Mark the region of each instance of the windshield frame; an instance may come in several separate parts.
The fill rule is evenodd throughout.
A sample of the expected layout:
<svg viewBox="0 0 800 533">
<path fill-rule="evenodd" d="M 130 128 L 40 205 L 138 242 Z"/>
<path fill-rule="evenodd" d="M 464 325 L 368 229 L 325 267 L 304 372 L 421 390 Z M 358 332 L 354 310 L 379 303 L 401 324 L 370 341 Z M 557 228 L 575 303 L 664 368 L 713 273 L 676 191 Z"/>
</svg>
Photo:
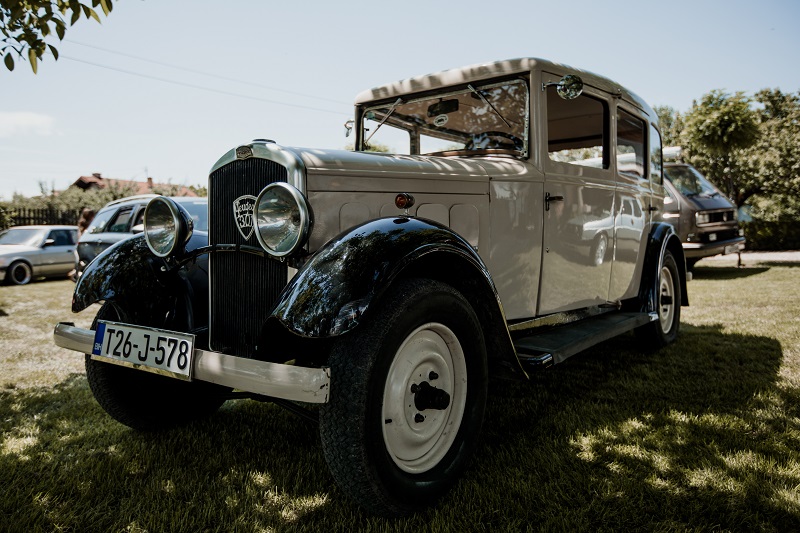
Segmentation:
<svg viewBox="0 0 800 533">
<path fill-rule="evenodd" d="M 498 124 L 508 123 L 505 117 L 481 92 L 505 86 L 516 85 L 523 87 L 524 109 L 521 119 L 522 137 L 522 149 L 510 148 L 457 148 L 431 152 L 423 152 L 419 141 L 422 137 L 421 132 L 417 134 L 417 144 L 411 139 L 409 143 L 409 155 L 440 156 L 461 156 L 503 154 L 511 155 L 528 160 L 530 153 L 530 126 L 531 94 L 529 78 L 517 75 L 500 79 L 477 81 L 470 81 L 432 91 L 414 93 L 379 101 L 367 102 L 358 106 L 356 116 L 356 130 L 357 134 L 356 145 L 358 151 L 369 151 L 366 141 L 374 135 L 379 127 L 388 126 L 408 133 L 409 137 L 414 137 L 410 127 L 404 128 L 399 124 L 395 115 L 402 106 L 424 102 L 434 103 L 438 101 L 465 95 L 476 95 L 487 107 L 489 115 L 496 117 Z M 367 119 L 369 112 L 388 109 L 392 111 L 381 118 Z M 369 119 L 379 124 L 371 133 L 366 128 Z M 440 135 L 434 137 L 443 140 L 449 139 L 446 132 L 438 131 Z M 459 142 L 454 133 L 452 138 L 453 142 Z M 486 132 L 476 132 L 475 137 Z"/>
</svg>

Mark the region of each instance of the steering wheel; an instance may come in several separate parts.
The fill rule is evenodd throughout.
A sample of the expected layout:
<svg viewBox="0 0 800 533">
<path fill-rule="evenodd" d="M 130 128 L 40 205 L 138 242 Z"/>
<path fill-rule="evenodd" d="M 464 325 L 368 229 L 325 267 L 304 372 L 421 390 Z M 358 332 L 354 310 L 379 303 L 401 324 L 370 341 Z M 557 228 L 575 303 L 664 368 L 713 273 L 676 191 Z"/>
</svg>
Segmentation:
<svg viewBox="0 0 800 533">
<path fill-rule="evenodd" d="M 465 143 L 465 149 L 470 150 L 478 148 L 508 148 L 508 146 L 488 146 L 490 137 L 498 137 L 510 140 L 513 144 L 515 150 L 523 151 L 524 145 L 522 139 L 510 133 L 499 131 L 489 131 L 474 135 L 473 135 L 471 139 Z"/>
</svg>

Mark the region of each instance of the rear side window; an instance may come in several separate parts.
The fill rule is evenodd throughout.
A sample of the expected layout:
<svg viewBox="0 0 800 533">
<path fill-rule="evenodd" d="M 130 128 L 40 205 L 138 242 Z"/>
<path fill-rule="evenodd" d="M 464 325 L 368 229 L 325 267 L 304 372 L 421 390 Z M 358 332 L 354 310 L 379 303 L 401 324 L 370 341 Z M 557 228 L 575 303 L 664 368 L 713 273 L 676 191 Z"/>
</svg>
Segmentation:
<svg viewBox="0 0 800 533">
<path fill-rule="evenodd" d="M 617 132 L 617 168 L 619 173 L 625 175 L 642 179 L 646 179 L 645 166 L 645 122 L 622 109 L 618 109 Z"/>
<path fill-rule="evenodd" d="M 554 161 L 601 168 L 608 168 L 607 145 L 608 106 L 605 102 L 587 95 L 582 95 L 572 100 L 565 100 L 559 97 L 555 87 L 548 87 L 547 94 L 548 151 L 550 159 Z"/>
<path fill-rule="evenodd" d="M 663 184 L 663 167 L 662 144 L 660 133 L 653 125 L 650 125 L 650 178 L 653 183 L 659 184 Z"/>
</svg>

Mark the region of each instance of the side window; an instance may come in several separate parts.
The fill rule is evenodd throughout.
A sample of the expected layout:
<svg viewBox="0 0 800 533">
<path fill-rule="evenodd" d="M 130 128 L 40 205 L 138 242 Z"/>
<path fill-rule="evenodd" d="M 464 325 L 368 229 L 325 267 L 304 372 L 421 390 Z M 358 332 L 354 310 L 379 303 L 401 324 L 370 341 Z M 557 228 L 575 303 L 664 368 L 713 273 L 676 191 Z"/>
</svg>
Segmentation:
<svg viewBox="0 0 800 533">
<path fill-rule="evenodd" d="M 69 230 L 52 230 L 47 238 L 53 239 L 54 241 L 53 246 L 65 246 L 69 245 L 74 244 L 74 240 L 72 234 Z"/>
<path fill-rule="evenodd" d="M 618 108 L 617 133 L 617 167 L 620 174 L 646 180 L 645 167 L 645 122 L 624 110 Z"/>
<path fill-rule="evenodd" d="M 558 96 L 555 87 L 548 87 L 547 94 L 548 155 L 554 161 L 601 168 L 610 168 L 607 156 L 608 106 L 606 102 L 584 94 L 572 100 L 564 100 Z"/>
<path fill-rule="evenodd" d="M 105 210 L 102 210 L 93 218 L 85 233 L 94 234 L 104 232 L 109 220 L 113 217 L 116 212 L 116 209 L 109 209 Z"/>
<path fill-rule="evenodd" d="M 128 232 L 129 223 L 133 212 L 133 207 L 121 208 L 115 218 L 111 222 L 107 230 L 109 232 Z"/>
<path fill-rule="evenodd" d="M 659 132 L 651 123 L 650 128 L 650 177 L 651 181 L 659 185 L 663 185 L 663 167 L 662 144 L 661 137 Z"/>
</svg>

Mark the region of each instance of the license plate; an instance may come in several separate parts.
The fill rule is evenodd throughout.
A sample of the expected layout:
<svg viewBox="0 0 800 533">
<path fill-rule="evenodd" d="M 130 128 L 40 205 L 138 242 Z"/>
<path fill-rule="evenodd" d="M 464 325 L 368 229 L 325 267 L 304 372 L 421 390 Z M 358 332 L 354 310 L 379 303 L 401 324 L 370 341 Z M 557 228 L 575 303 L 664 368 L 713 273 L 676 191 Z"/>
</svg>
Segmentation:
<svg viewBox="0 0 800 533">
<path fill-rule="evenodd" d="M 185 380 L 191 380 L 192 375 L 194 348 L 194 335 L 164 330 L 103 321 L 98 321 L 91 358 L 115 363 Z"/>
<path fill-rule="evenodd" d="M 708 235 L 708 239 L 710 242 L 714 242 L 717 240 L 717 236 L 716 233 L 712 233 Z"/>
</svg>

